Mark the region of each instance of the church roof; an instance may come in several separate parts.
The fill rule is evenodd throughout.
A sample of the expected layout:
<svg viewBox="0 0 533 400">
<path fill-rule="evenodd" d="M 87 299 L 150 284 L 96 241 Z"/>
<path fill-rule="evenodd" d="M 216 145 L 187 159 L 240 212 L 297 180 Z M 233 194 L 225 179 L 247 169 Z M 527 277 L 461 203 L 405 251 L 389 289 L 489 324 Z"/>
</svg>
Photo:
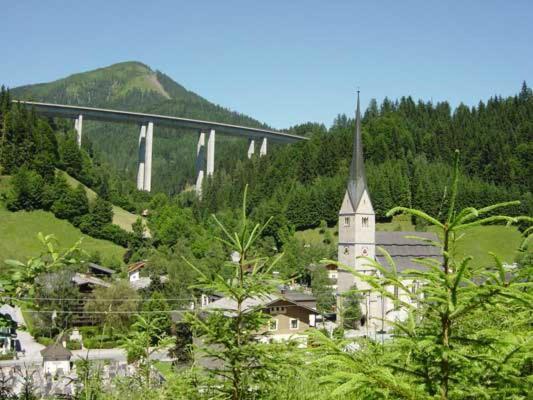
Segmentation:
<svg viewBox="0 0 533 400">
<path fill-rule="evenodd" d="M 356 121 L 355 126 L 355 130 L 349 179 L 347 190 L 353 210 L 356 210 L 361 200 L 362 195 L 367 187 L 364 165 L 363 150 L 363 146 L 361 134 L 361 120 L 360 109 L 359 90 L 357 94 Z"/>
<path fill-rule="evenodd" d="M 416 236 L 436 242 L 438 242 L 438 237 L 435 233 L 429 232 L 386 232 L 378 231 L 376 234 L 376 245 L 381 247 L 389 253 L 399 271 L 407 269 L 415 269 L 420 270 L 427 268 L 412 261 L 415 258 L 432 258 L 443 262 L 443 258 L 441 249 L 427 242 L 412 238 L 408 238 L 408 236 Z M 388 260 L 381 254 L 377 251 L 376 259 L 382 266 L 388 266 Z"/>
</svg>

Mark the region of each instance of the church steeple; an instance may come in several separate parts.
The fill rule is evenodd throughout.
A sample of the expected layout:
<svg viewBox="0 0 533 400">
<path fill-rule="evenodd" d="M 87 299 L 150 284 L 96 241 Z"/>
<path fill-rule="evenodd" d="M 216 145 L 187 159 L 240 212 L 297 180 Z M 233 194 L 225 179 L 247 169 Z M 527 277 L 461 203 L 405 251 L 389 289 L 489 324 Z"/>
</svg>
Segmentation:
<svg viewBox="0 0 533 400">
<path fill-rule="evenodd" d="M 352 159 L 350 169 L 350 173 L 347 190 L 353 209 L 356 210 L 361 200 L 361 198 L 366 189 L 368 194 L 364 165 L 363 148 L 361 133 L 361 121 L 360 108 L 359 89 L 357 95 L 356 118 L 354 140 L 352 154 Z"/>
<path fill-rule="evenodd" d="M 346 192 L 339 211 L 338 234 L 338 260 L 344 265 L 354 269 L 364 269 L 365 261 L 357 257 L 375 257 L 375 215 L 367 186 L 364 167 L 363 148 L 361 132 L 361 120 L 359 90 L 357 96 L 356 116 L 352 159 Z M 364 287 L 361 282 L 357 281 L 350 271 L 339 269 L 337 292 L 342 293 L 348 290 L 356 283 L 358 288 Z"/>
</svg>

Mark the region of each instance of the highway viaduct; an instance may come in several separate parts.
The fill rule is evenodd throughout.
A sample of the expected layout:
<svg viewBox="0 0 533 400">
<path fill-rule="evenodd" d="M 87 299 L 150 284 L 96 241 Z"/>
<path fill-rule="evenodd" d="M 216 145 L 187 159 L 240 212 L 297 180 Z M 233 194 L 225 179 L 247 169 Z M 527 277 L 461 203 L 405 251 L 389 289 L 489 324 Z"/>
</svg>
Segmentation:
<svg viewBox="0 0 533 400">
<path fill-rule="evenodd" d="M 200 196 L 204 176 L 211 176 L 214 172 L 215 148 L 215 133 L 247 138 L 249 142 L 247 155 L 250 159 L 255 152 L 256 142 L 260 143 L 259 156 L 266 155 L 268 141 L 283 143 L 293 143 L 308 140 L 308 138 L 268 129 L 241 126 L 224 123 L 153 114 L 98 108 L 47 103 L 28 101 L 14 100 L 14 102 L 32 109 L 38 114 L 50 117 L 56 117 L 74 119 L 78 146 L 81 146 L 81 142 L 84 120 L 89 120 L 135 124 L 140 127 L 139 142 L 139 154 L 137 178 L 137 190 L 151 191 L 152 169 L 152 154 L 154 131 L 154 126 L 158 126 L 170 128 L 185 128 L 194 130 L 198 132 L 198 142 L 196 150 L 196 191 Z"/>
</svg>

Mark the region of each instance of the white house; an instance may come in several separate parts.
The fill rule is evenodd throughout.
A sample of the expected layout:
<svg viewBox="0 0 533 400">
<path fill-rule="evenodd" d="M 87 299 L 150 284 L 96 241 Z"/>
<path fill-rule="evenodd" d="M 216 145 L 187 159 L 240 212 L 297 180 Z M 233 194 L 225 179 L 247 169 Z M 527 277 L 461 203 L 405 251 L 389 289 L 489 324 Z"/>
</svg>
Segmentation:
<svg viewBox="0 0 533 400">
<path fill-rule="evenodd" d="M 43 358 L 43 365 L 44 373 L 54 375 L 60 371 L 64 374 L 70 373 L 71 367 L 71 361 L 72 353 L 67 349 L 57 342 L 48 346 L 41 350 L 41 354 Z"/>
<path fill-rule="evenodd" d="M 140 274 L 141 270 L 145 267 L 146 263 L 146 261 L 142 261 L 134 263 L 128 266 L 128 278 L 130 282 L 131 283 L 137 281 L 141 278 Z"/>
</svg>

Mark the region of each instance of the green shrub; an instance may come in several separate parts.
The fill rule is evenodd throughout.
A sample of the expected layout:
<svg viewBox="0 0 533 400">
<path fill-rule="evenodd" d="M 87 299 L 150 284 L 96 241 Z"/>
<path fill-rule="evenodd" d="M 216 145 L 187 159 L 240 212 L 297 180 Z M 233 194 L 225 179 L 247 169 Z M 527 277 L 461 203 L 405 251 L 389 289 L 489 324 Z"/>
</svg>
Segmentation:
<svg viewBox="0 0 533 400">
<path fill-rule="evenodd" d="M 92 337 L 96 335 L 98 335 L 101 330 L 101 327 L 95 326 L 82 326 L 84 327 L 80 327 L 79 330 L 80 334 L 85 338 L 86 337 Z"/>
<path fill-rule="evenodd" d="M 82 348 L 81 343 L 80 341 L 76 340 L 69 340 L 68 342 L 67 340 L 66 348 L 69 350 L 79 350 Z"/>
<path fill-rule="evenodd" d="M 108 349 L 112 348 L 119 347 L 120 343 L 120 338 L 113 336 L 101 335 L 97 335 L 93 337 L 84 338 L 83 343 L 84 347 L 88 349 Z"/>
<path fill-rule="evenodd" d="M 25 167 L 21 167 L 12 178 L 12 189 L 7 198 L 7 208 L 11 211 L 15 211 L 24 210 L 29 211 L 42 208 L 42 195 L 44 184 L 42 177 L 36 171 L 29 170 Z"/>
<path fill-rule="evenodd" d="M 0 361 L 3 360 L 11 360 L 15 358 L 15 353 L 12 351 L 10 351 L 5 354 L 0 354 Z"/>
<path fill-rule="evenodd" d="M 40 344 L 46 346 L 47 346 L 53 343 L 55 341 L 52 339 L 47 337 L 39 336 L 37 338 L 36 336 L 36 341 Z"/>
</svg>

